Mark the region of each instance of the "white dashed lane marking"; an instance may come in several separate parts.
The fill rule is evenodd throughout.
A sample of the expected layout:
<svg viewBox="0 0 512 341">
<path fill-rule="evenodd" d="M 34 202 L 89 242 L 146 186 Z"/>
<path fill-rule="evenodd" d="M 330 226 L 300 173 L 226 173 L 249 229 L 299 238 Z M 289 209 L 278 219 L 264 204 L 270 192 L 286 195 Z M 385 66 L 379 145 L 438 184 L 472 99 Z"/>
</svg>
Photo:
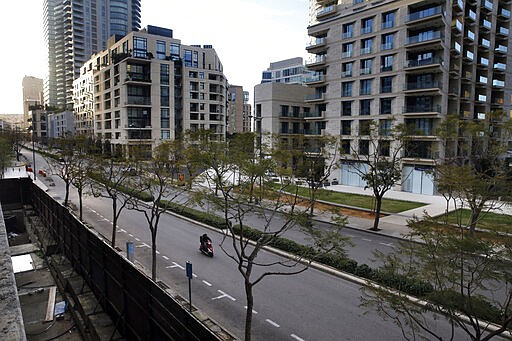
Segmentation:
<svg viewBox="0 0 512 341">
<path fill-rule="evenodd" d="M 393 248 L 396 247 L 392 244 L 394 243 L 388 243 L 380 242 L 379 244 Z"/>
<path fill-rule="evenodd" d="M 252 310 L 253 315 L 254 314 L 258 314 L 258 312 L 254 310 Z M 245 306 L 244 307 L 247 311 L 247 306 Z"/>
<path fill-rule="evenodd" d="M 201 281 L 206 285 L 211 287 L 212 285 L 212 284 L 204 280 Z"/>
<path fill-rule="evenodd" d="M 273 321 L 269 319 L 264 320 L 273 326 L 279 328 L 280 326 L 280 325 Z"/>
<path fill-rule="evenodd" d="M 169 260 L 169 257 L 166 256 L 162 256 L 163 259 L 168 260 Z"/>
<path fill-rule="evenodd" d="M 372 240 L 370 239 L 363 238 L 361 239 L 368 242 L 372 242 Z"/>
<path fill-rule="evenodd" d="M 298 341 L 305 341 L 305 340 L 294 334 L 289 335 L 294 339 Z"/>
</svg>

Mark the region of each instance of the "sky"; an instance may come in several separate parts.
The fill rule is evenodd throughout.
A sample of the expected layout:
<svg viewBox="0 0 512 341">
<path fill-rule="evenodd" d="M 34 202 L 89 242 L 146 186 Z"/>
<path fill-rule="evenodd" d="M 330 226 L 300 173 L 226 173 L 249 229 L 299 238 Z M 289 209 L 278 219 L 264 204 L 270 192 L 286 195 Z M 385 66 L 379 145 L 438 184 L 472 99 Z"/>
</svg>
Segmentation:
<svg viewBox="0 0 512 341">
<path fill-rule="evenodd" d="M 172 29 L 174 37 L 186 45 L 213 45 L 224 67 L 224 73 L 230 84 L 243 86 L 244 90 L 250 92 L 250 103 L 252 103 L 253 87 L 261 82 L 261 72 L 267 69 L 271 62 L 297 57 L 306 58 L 308 11 L 309 0 L 211 0 L 181 1 L 141 0 L 142 28 L 151 25 Z M 44 41 L 42 0 L 20 0 L 10 2 L 8 7 L 0 12 L 0 21 L 3 27 L 0 34 L 3 47 L 0 57 L 0 72 L 2 81 L 0 85 L 0 114 L 22 114 L 22 80 L 25 75 L 45 78 L 47 71 L 47 53 Z"/>
</svg>

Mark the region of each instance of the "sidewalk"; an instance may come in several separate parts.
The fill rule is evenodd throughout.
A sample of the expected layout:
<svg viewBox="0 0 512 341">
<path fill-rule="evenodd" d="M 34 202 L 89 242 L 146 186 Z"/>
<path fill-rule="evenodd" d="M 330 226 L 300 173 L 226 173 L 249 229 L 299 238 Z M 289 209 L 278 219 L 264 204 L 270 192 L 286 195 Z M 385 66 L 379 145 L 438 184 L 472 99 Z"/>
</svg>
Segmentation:
<svg viewBox="0 0 512 341">
<path fill-rule="evenodd" d="M 424 216 L 425 212 L 432 216 L 437 216 L 443 214 L 446 210 L 446 201 L 444 197 L 439 195 L 426 195 L 407 192 L 390 190 L 384 196 L 384 198 L 426 203 L 424 206 L 395 214 L 391 214 L 380 219 L 379 225 L 380 231 L 372 231 L 368 230 L 373 226 L 373 219 L 368 219 L 349 216 L 348 219 L 347 227 L 398 238 L 403 238 L 403 235 L 408 233 L 407 221 L 415 217 L 420 217 Z M 325 189 L 335 191 L 365 195 L 369 196 L 369 201 L 373 196 L 371 189 L 366 189 L 359 187 L 340 185 L 331 185 Z M 327 222 L 331 222 L 330 214 L 324 212 L 320 212 L 315 216 L 316 220 Z M 512 206 L 509 205 L 502 207 L 502 211 L 497 213 L 509 214 L 512 215 Z M 452 202 L 448 208 L 450 211 L 454 209 Z"/>
</svg>

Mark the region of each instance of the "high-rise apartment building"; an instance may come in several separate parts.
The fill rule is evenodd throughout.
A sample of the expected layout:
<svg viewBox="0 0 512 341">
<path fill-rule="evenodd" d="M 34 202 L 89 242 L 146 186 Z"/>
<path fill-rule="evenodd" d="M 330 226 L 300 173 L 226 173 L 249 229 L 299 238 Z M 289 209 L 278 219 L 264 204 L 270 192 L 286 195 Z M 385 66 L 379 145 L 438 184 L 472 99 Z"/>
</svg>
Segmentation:
<svg viewBox="0 0 512 341">
<path fill-rule="evenodd" d="M 371 120 L 387 126 L 395 122 L 404 123 L 408 127 L 411 141 L 406 146 L 402 163 L 404 183 L 401 190 L 412 192 L 432 194 L 435 190 L 428 172 L 438 161 L 456 154 L 458 148 L 444 145 L 436 132 L 441 120 L 450 114 L 468 120 L 483 120 L 489 112 L 499 110 L 511 113 L 511 53 L 508 49 L 511 25 L 511 2 L 507 0 L 455 0 L 451 1 L 429 0 L 407 0 L 341 1 L 311 0 L 309 34 L 312 43 L 306 48 L 314 57 L 305 64 L 316 74 L 306 83 L 314 89 L 318 99 L 314 104 L 320 122 L 325 122 L 325 133 L 340 136 L 352 150 L 357 150 L 359 140 L 364 139 L 365 132 L 361 129 Z M 359 177 L 342 165 L 340 174 L 333 175 L 344 184 L 359 186 L 364 185 Z"/>
<path fill-rule="evenodd" d="M 183 45 L 179 39 L 174 39 L 172 30 L 148 25 L 147 29 L 136 32 L 132 32 L 120 39 L 111 38 L 108 48 L 92 56 L 81 69 L 81 76 L 74 81 L 74 102 L 77 134 L 93 136 L 104 141 L 108 140 L 113 152 L 127 156 L 133 155 L 133 150 L 143 148 L 147 154 L 162 141 L 174 139 L 187 131 L 210 130 L 220 139 L 224 139 L 226 132 L 227 80 L 224 75 L 222 63 L 211 45 Z"/>
<path fill-rule="evenodd" d="M 301 57 L 292 58 L 275 62 L 271 62 L 269 68 L 262 72 L 262 78 L 261 83 L 265 83 L 274 82 L 278 83 L 299 84 L 303 84 L 305 80 L 312 73 L 307 70 Z"/>
<path fill-rule="evenodd" d="M 23 120 L 24 124 L 27 124 L 29 117 L 30 119 L 29 112 L 31 106 L 42 105 L 43 103 L 43 80 L 39 78 L 31 76 L 25 76 L 22 81 L 22 88 L 23 110 Z"/>
<path fill-rule="evenodd" d="M 251 132 L 251 106 L 248 102 L 249 98 L 249 93 L 243 90 L 243 86 L 232 85 L 228 85 L 227 118 L 227 125 L 226 129 L 228 134 L 232 134 L 246 132 Z"/>
<path fill-rule="evenodd" d="M 45 37 L 48 49 L 48 61 L 49 73 L 44 85 L 45 104 L 56 107 L 72 107 L 72 85 L 74 78 L 78 77 L 82 65 L 93 54 L 106 48 L 109 37 L 113 35 L 123 36 L 131 31 L 140 29 L 140 6 L 141 0 L 44 0 L 44 21 Z"/>
</svg>

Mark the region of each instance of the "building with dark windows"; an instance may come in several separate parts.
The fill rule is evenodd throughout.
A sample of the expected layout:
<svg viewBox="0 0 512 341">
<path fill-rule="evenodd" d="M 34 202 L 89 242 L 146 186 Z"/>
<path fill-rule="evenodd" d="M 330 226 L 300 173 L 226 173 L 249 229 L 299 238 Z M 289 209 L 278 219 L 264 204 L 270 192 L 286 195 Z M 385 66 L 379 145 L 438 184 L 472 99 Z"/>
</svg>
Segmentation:
<svg viewBox="0 0 512 341">
<path fill-rule="evenodd" d="M 316 123 L 325 124 L 325 133 L 338 136 L 349 150 L 358 150 L 366 138 L 368 121 L 378 122 L 378 126 L 390 126 L 396 123 L 405 123 L 410 140 L 405 149 L 402 162 L 403 176 L 402 191 L 429 194 L 435 193 L 433 181 L 428 171 L 446 157 L 457 157 L 457 147 L 451 148 L 443 144 L 437 132 L 440 122 L 450 114 L 468 120 L 483 120 L 490 111 L 503 110 L 510 114 L 511 104 L 511 53 L 508 49 L 511 24 L 511 2 L 506 0 L 400 1 L 385 0 L 381 1 L 337 1 L 311 0 L 309 34 L 311 42 L 307 49 L 311 56 L 305 65 L 316 74 L 306 82 L 314 90 L 318 100 L 313 103 L 315 112 L 324 113 L 316 118 Z M 342 163 L 340 173 L 332 175 L 345 185 L 364 186 L 364 181 L 347 165 Z"/>
<path fill-rule="evenodd" d="M 74 78 L 79 76 L 81 67 L 85 61 L 89 59 L 91 55 L 106 48 L 109 37 L 113 35 L 121 37 L 132 31 L 140 29 L 140 22 L 141 0 L 44 0 L 44 23 L 45 37 L 48 49 L 48 61 L 49 73 L 44 85 L 44 103 L 50 106 L 71 109 L 73 89 L 72 85 Z"/>
<path fill-rule="evenodd" d="M 111 38 L 106 49 L 92 56 L 81 68 L 80 75 L 74 82 L 73 90 L 77 134 L 93 136 L 104 141 L 108 140 L 113 152 L 128 157 L 132 155 L 136 146 L 145 150 L 146 154 L 150 155 L 153 148 L 162 141 L 175 139 L 187 131 L 193 131 L 201 129 L 211 130 L 220 139 L 224 139 L 226 133 L 227 81 L 223 73 L 223 66 L 216 52 L 211 45 L 183 45 L 179 39 L 174 39 L 172 30 L 152 26 L 137 32 L 132 32 L 120 39 Z"/>
</svg>

